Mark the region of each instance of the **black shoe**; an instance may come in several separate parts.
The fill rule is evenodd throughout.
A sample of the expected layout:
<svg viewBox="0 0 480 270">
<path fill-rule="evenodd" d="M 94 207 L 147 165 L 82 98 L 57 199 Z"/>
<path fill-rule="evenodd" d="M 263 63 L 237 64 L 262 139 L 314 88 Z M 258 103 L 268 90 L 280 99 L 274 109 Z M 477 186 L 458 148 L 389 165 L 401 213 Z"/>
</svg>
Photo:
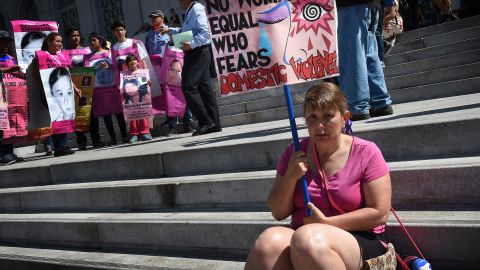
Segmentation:
<svg viewBox="0 0 480 270">
<path fill-rule="evenodd" d="M 112 146 L 117 144 L 117 140 L 114 138 L 110 140 L 107 144 L 107 146 Z"/>
<path fill-rule="evenodd" d="M 78 143 L 78 149 L 81 150 L 86 150 L 87 146 L 87 144 L 85 143 Z"/>
<path fill-rule="evenodd" d="M 57 157 L 62 156 L 71 155 L 75 153 L 74 151 L 67 147 L 65 148 L 64 148 L 60 150 L 54 152 L 54 157 Z"/>
<path fill-rule="evenodd" d="M 96 148 L 100 148 L 106 146 L 106 143 L 102 141 L 97 141 L 93 142 L 93 147 Z"/>
<path fill-rule="evenodd" d="M 350 118 L 351 121 L 355 121 L 366 120 L 370 118 L 370 114 L 366 113 L 368 114 L 352 114 Z"/>
<path fill-rule="evenodd" d="M 187 133 L 194 132 L 194 130 L 192 126 L 192 121 L 187 121 L 183 122 L 183 133 Z"/>
<path fill-rule="evenodd" d="M 370 116 L 372 117 L 376 117 L 388 115 L 392 115 L 393 113 L 393 109 L 391 105 L 388 105 L 386 106 L 376 110 L 370 109 Z"/>
<path fill-rule="evenodd" d="M 128 136 L 124 135 L 126 136 L 122 135 L 122 143 L 128 143 L 129 141 L 129 140 Z"/>
<path fill-rule="evenodd" d="M 192 136 L 204 135 L 210 133 L 208 132 L 212 130 L 217 126 L 213 123 L 211 123 L 211 124 L 200 127 L 199 128 L 199 129 L 192 133 Z"/>
<path fill-rule="evenodd" d="M 216 125 L 214 127 L 206 131 L 208 132 L 206 132 L 207 134 L 212 133 L 221 132 L 222 130 L 222 128 L 220 126 Z"/>
</svg>

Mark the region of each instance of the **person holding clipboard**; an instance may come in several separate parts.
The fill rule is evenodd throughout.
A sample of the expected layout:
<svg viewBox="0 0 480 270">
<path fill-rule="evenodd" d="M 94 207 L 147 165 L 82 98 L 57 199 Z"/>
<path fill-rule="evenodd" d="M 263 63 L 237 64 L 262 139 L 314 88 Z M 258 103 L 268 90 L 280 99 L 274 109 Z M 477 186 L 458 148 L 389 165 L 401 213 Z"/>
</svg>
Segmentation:
<svg viewBox="0 0 480 270">
<path fill-rule="evenodd" d="M 209 48 L 211 41 L 210 32 L 205 11 L 205 7 L 197 1 L 187 0 L 179 0 L 179 4 L 181 9 L 186 11 L 185 19 L 181 28 L 163 27 L 158 30 L 163 34 L 168 33 L 172 35 L 191 31 L 193 37 L 191 41 L 183 41 L 181 49 L 185 52 L 182 74 L 182 88 L 188 106 L 198 121 L 198 129 L 192 135 L 194 136 L 207 134 L 221 131 L 218 108 L 215 94 L 212 87 L 210 79 L 210 69 L 211 57 Z"/>
</svg>

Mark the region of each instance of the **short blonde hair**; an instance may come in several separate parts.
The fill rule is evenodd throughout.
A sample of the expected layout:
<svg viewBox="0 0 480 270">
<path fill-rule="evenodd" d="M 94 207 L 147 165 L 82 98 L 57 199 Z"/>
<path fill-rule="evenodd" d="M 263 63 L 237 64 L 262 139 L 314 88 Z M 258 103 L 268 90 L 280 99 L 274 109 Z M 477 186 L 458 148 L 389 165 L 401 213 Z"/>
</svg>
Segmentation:
<svg viewBox="0 0 480 270">
<path fill-rule="evenodd" d="M 332 83 L 322 82 L 311 87 L 306 93 L 304 102 L 303 106 L 304 110 L 304 116 L 307 111 L 312 111 L 317 110 L 326 111 L 332 109 L 338 109 L 342 115 L 348 110 L 348 106 L 346 98 L 339 86 Z"/>
</svg>

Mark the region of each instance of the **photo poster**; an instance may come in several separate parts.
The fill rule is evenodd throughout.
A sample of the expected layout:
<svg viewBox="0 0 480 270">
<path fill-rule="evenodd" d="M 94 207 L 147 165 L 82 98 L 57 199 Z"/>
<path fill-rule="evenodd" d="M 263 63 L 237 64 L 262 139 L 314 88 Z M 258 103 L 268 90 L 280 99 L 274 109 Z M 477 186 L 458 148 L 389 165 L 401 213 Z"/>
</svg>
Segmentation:
<svg viewBox="0 0 480 270">
<path fill-rule="evenodd" d="M 92 99 L 94 92 L 95 76 L 96 70 L 92 67 L 75 67 L 70 69 L 73 83 L 77 88 L 81 89 L 82 94 L 81 98 L 75 95 L 75 132 L 85 132 L 89 131 L 90 122 L 90 118 L 92 111 Z"/>
<path fill-rule="evenodd" d="M 336 9 L 334 0 L 288 0 L 268 1 L 240 0 L 206 0 L 206 10 L 212 35 L 212 48 L 222 96 L 280 86 L 286 84 L 295 84 L 339 75 L 338 65 L 337 44 Z"/>
<path fill-rule="evenodd" d="M 112 67 L 112 60 L 110 52 L 106 51 L 102 53 L 91 54 L 84 56 L 84 62 L 85 66 L 94 68 L 96 72 L 92 105 L 92 112 L 95 117 L 110 115 L 122 112 L 123 108 L 119 92 L 116 85 L 114 73 Z M 104 68 L 100 67 L 102 62 L 108 63 L 109 68 Z"/>
<path fill-rule="evenodd" d="M 182 89 L 182 71 L 184 54 L 182 50 L 177 49 L 173 46 L 169 47 L 167 46 L 164 52 L 163 63 L 160 70 L 159 78 L 162 88 L 163 95 L 159 97 L 153 97 L 153 110 L 154 114 L 165 114 L 169 117 L 183 117 L 185 111 L 186 105 L 185 97 L 184 97 Z"/>
<path fill-rule="evenodd" d="M 67 50 L 64 50 L 68 52 L 71 62 L 71 67 L 83 67 L 84 65 L 83 58 L 84 60 L 84 55 L 90 54 L 91 52 L 91 50 L 87 47 L 85 47 L 83 48 Z"/>
<path fill-rule="evenodd" d="M 68 68 L 70 61 L 67 53 L 60 53 L 55 56 L 50 55 L 42 51 L 38 51 L 37 54 L 39 61 L 40 74 L 42 81 L 43 87 L 47 101 L 51 122 L 52 134 L 60 134 L 73 132 L 75 128 L 75 101 L 74 99 L 75 93 L 70 72 Z"/>
<path fill-rule="evenodd" d="M 138 69 L 135 73 L 125 72 L 120 72 L 120 91 L 122 99 L 123 108 L 125 119 L 126 121 L 139 120 L 147 118 L 153 118 L 153 114 L 151 96 L 150 88 L 148 84 L 149 78 L 149 70 L 143 69 Z"/>
<path fill-rule="evenodd" d="M 4 84 L 0 82 L 0 130 L 6 130 L 10 129 L 9 121 L 8 116 L 8 96 L 7 89 L 8 88 L 4 87 Z"/>
<path fill-rule="evenodd" d="M 8 113 L 9 129 L 4 130 L 4 138 L 6 139 L 19 137 L 28 136 L 28 98 L 26 78 L 26 74 L 21 72 L 16 72 L 12 73 L 3 73 L 3 86 L 7 89 L 8 107 Z"/>
<path fill-rule="evenodd" d="M 22 69 L 23 72 L 25 72 L 35 55 L 35 51 L 40 50 L 44 39 L 50 32 L 58 32 L 58 26 L 57 22 L 53 21 L 39 21 L 19 20 L 10 21 L 11 23 L 14 34 L 15 46 L 18 64 Z"/>
</svg>

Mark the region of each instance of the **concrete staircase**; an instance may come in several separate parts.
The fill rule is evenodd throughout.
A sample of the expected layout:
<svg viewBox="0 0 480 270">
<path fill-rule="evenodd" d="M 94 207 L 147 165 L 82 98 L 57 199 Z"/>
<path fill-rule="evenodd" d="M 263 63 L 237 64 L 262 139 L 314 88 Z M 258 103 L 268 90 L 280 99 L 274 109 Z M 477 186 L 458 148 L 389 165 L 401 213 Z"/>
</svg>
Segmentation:
<svg viewBox="0 0 480 270">
<path fill-rule="evenodd" d="M 278 222 L 271 217 L 266 205 L 266 198 L 275 175 L 274 168 L 281 152 L 291 140 L 281 91 L 266 90 L 245 95 L 219 98 L 225 127 L 223 132 L 199 137 L 180 135 L 137 144 L 90 150 L 59 158 L 29 157 L 26 162 L 0 167 L 0 269 L 242 269 L 249 249 L 261 231 L 273 225 L 288 225 L 289 220 Z M 478 17 L 404 33 L 385 60 L 387 81 L 394 101 L 395 114 L 353 123 L 356 136 L 374 141 L 380 147 L 392 170 L 393 205 L 435 269 L 480 269 L 480 186 L 477 182 L 480 174 L 480 144 L 476 143 L 480 132 L 480 77 L 478 55 L 480 18 Z M 407 254 L 413 254 L 395 219 L 389 218 L 388 238 Z M 307 136 L 303 119 L 297 118 L 300 136 Z M 306 85 L 297 87 L 296 102 L 300 101 Z"/>
</svg>

